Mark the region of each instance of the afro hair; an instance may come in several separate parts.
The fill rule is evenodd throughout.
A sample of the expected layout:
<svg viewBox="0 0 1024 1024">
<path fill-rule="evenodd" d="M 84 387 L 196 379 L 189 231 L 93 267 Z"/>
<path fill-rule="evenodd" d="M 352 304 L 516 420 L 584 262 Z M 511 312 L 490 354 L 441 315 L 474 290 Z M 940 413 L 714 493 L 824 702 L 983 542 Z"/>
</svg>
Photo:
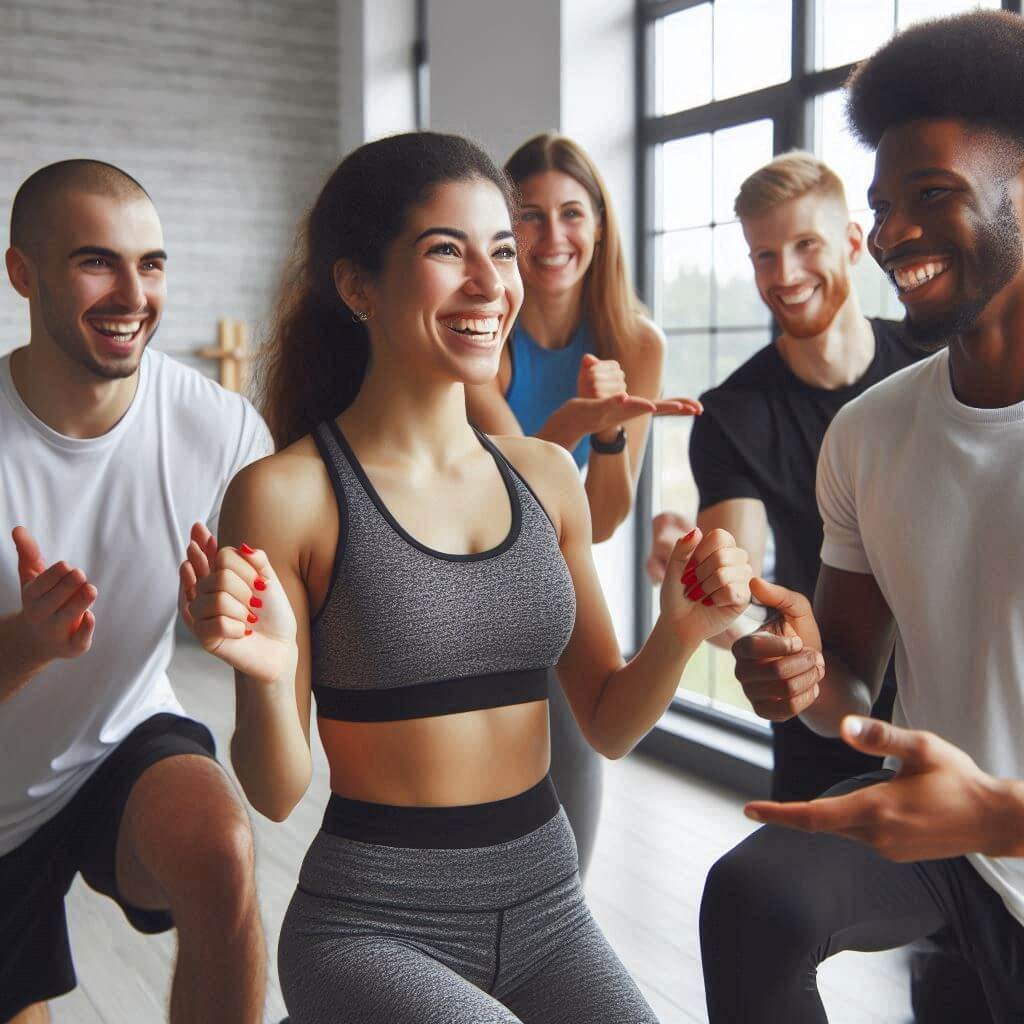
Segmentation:
<svg viewBox="0 0 1024 1024">
<path fill-rule="evenodd" d="M 925 22 L 899 33 L 853 71 L 847 83 L 846 113 L 851 129 L 862 143 L 876 149 L 884 132 L 891 126 L 925 118 L 954 118 L 994 130 L 1024 146 L 1024 17 L 1004 11 L 982 11 Z"/>
</svg>

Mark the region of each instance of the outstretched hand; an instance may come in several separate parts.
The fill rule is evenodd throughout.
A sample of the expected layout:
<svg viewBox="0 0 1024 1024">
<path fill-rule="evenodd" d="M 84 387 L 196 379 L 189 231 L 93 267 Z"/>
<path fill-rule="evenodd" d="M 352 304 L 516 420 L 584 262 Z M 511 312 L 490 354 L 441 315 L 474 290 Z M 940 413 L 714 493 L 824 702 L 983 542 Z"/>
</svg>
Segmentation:
<svg viewBox="0 0 1024 1024">
<path fill-rule="evenodd" d="M 813 703 L 819 696 L 819 684 L 825 675 L 821 636 L 809 601 L 801 594 L 757 578 L 750 580 L 750 593 L 763 605 L 778 611 L 781 616 L 756 632 L 740 638 L 733 644 L 732 651 L 736 660 L 735 674 L 754 710 L 760 717 L 773 721 L 784 721 L 794 717 Z"/>
<path fill-rule="evenodd" d="M 747 552 L 737 546 L 734 537 L 725 530 L 714 529 L 705 536 L 695 527 L 690 533 L 676 541 L 668 561 L 660 596 L 661 613 L 671 619 L 681 639 L 687 642 L 704 640 L 719 634 L 747 607 L 750 597 L 749 583 L 752 573 Z"/>
<path fill-rule="evenodd" d="M 899 757 L 902 766 L 892 779 L 839 796 L 794 803 L 758 801 L 747 804 L 745 812 L 752 820 L 813 832 L 826 832 L 863 842 L 888 859 L 903 862 L 945 858 L 976 852 L 996 856 L 1020 856 L 1024 851 L 1024 830 L 1019 814 L 1008 813 L 1005 783 L 983 772 L 965 752 L 929 732 L 904 729 L 871 718 L 849 715 L 842 721 L 841 736 L 851 746 L 869 755 Z"/>
<path fill-rule="evenodd" d="M 59 561 L 47 567 L 38 545 L 26 527 L 14 527 L 12 536 L 18 555 L 18 572 L 21 585 L 22 606 L 21 617 L 24 624 L 28 646 L 40 660 L 47 661 L 77 657 L 89 650 L 94 634 L 95 618 L 90 608 L 98 596 L 97 588 L 88 581 L 84 571 Z"/>
<path fill-rule="evenodd" d="M 202 524 L 195 524 L 179 574 L 183 615 L 186 623 L 205 649 L 247 676 L 270 684 L 281 677 L 295 653 L 296 621 L 286 594 L 265 552 L 246 546 L 218 548 L 217 543 Z"/>
</svg>

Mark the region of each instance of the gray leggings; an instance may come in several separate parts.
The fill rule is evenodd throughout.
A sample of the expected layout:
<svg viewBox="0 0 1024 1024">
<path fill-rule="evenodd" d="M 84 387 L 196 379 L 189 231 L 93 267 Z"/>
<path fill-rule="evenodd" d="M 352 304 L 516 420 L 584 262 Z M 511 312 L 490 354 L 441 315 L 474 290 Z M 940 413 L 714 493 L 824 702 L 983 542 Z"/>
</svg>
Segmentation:
<svg viewBox="0 0 1024 1024">
<path fill-rule="evenodd" d="M 657 1024 L 657 1018 L 608 944 L 586 905 L 579 879 L 575 844 L 563 810 L 528 834 L 493 845 L 467 848 L 408 848 L 369 843 L 320 831 L 307 853 L 296 890 L 283 923 L 278 955 L 282 989 L 292 1024 L 594 1024 Z"/>
</svg>

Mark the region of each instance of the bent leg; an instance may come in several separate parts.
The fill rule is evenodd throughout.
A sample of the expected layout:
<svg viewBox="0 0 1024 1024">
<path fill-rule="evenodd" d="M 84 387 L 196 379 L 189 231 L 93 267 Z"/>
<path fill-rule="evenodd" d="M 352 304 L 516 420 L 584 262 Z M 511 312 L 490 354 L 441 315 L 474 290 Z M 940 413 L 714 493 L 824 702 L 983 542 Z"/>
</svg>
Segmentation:
<svg viewBox="0 0 1024 1024">
<path fill-rule="evenodd" d="M 51 1019 L 48 1008 L 48 1004 L 44 1003 L 38 1003 L 18 1013 L 15 1017 L 11 1018 L 9 1024 L 50 1024 Z"/>
<path fill-rule="evenodd" d="M 166 757 L 145 770 L 133 786 L 123 814 L 117 840 L 116 877 L 118 894 L 128 903 L 143 910 L 170 909 L 178 932 L 178 955 L 171 997 L 171 1021 L 192 1024 L 250 1024 L 262 1014 L 265 983 L 265 951 L 256 898 L 253 843 L 250 824 L 230 781 L 215 760 L 196 755 Z"/>
<path fill-rule="evenodd" d="M 384 937 L 338 937 L 323 932 L 299 937 L 301 929 L 286 920 L 279 951 L 279 973 L 290 1024 L 382 1024 L 522 1024 L 510 1011 L 471 982 L 412 943 Z"/>
<path fill-rule="evenodd" d="M 830 955 L 843 950 L 875 951 L 892 948 L 938 930 L 946 921 L 947 911 L 941 904 L 930 872 L 923 865 L 891 863 L 863 844 L 825 834 L 809 834 L 766 825 L 714 864 L 707 879 L 700 914 L 700 936 L 710 1024 L 785 1021 L 789 1024 L 821 1024 L 827 1020 L 817 989 L 817 965 Z M 857 785 L 878 781 L 859 779 Z"/>
<path fill-rule="evenodd" d="M 494 994 L 526 1024 L 658 1024 L 657 1018 L 634 981 L 609 944 L 585 902 L 578 876 L 566 879 L 526 903 L 505 911 L 501 923 L 500 970 Z"/>
</svg>

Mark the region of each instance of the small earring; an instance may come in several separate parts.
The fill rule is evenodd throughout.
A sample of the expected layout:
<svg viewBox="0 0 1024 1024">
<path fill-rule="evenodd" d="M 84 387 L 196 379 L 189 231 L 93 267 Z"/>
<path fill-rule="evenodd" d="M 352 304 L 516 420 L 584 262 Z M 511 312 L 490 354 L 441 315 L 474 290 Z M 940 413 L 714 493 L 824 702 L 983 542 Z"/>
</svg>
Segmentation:
<svg viewBox="0 0 1024 1024">
<path fill-rule="evenodd" d="M 352 315 L 353 322 L 364 324 L 369 320 L 370 314 L 365 311 L 355 311 Z"/>
</svg>

